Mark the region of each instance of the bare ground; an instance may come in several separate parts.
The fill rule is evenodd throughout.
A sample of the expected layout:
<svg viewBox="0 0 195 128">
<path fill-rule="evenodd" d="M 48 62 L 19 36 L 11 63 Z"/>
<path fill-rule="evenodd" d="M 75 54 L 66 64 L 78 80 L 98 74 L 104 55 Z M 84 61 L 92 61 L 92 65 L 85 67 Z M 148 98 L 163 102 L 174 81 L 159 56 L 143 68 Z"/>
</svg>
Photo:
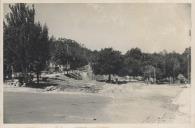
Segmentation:
<svg viewBox="0 0 195 128">
<path fill-rule="evenodd" d="M 21 87 L 17 88 L 9 87 L 4 87 L 4 122 L 7 123 L 188 123 L 190 119 L 189 115 L 190 111 L 190 107 L 189 102 L 190 97 L 189 92 L 190 88 L 181 88 L 181 86 L 159 85 L 148 85 L 141 83 L 130 83 L 121 85 L 103 84 L 98 85 L 99 82 L 89 81 L 78 81 L 72 80 L 68 82 L 70 86 L 66 86 L 66 82 L 58 80 L 56 83 L 56 80 L 51 82 L 59 84 L 61 86 L 54 87 L 53 91 L 46 91 L 46 89 L 36 89 Z"/>
</svg>

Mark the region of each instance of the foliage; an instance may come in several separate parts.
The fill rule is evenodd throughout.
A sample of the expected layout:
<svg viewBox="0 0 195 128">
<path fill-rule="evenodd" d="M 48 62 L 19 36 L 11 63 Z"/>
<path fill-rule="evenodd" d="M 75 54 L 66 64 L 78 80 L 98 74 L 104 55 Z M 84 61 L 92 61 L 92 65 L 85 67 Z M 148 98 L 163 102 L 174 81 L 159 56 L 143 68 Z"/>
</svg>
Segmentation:
<svg viewBox="0 0 195 128">
<path fill-rule="evenodd" d="M 52 47 L 50 48 L 54 50 L 51 51 L 51 62 L 56 64 L 57 65 L 64 65 L 66 67 L 68 63 L 70 65 L 70 69 L 75 69 L 88 64 L 87 55 L 86 53 L 88 52 L 86 48 L 82 47 L 80 44 L 75 41 L 68 39 L 63 38 L 56 40 L 52 42 Z"/>
<path fill-rule="evenodd" d="M 27 81 L 27 74 L 32 71 L 36 73 L 37 75 L 37 83 L 38 81 L 39 75 L 41 71 L 45 68 L 46 64 L 46 62 L 49 58 L 49 53 L 48 30 L 46 25 L 41 27 L 40 23 L 35 23 L 34 19 L 35 15 L 35 10 L 33 4 L 31 8 L 25 4 L 21 3 L 22 4 L 9 5 L 10 11 L 11 12 L 7 14 L 5 18 L 4 25 L 4 69 L 5 71 L 10 69 L 10 66 L 16 72 L 20 72 L 24 75 L 25 81 L 26 83 Z"/>
<path fill-rule="evenodd" d="M 143 74 L 142 73 L 140 66 L 141 68 L 142 63 L 143 53 L 142 55 L 141 49 L 137 48 L 132 48 L 131 50 L 127 51 L 125 55 L 124 55 L 125 57 L 125 61 L 124 59 L 125 66 L 128 68 L 125 68 L 129 71 L 127 71 L 128 73 L 127 75 L 135 76 L 139 76 Z"/>
<path fill-rule="evenodd" d="M 121 53 L 118 51 L 116 51 L 111 48 L 104 48 L 106 49 L 101 49 L 101 50 L 98 55 L 97 60 L 98 61 L 94 64 L 95 70 L 93 71 L 97 74 L 108 74 L 109 76 L 109 82 L 111 79 L 111 74 L 118 74 L 121 68 L 122 68 L 122 64 L 123 60 Z"/>
<path fill-rule="evenodd" d="M 56 40 L 54 37 L 49 38 L 48 33 L 48 29 L 46 25 L 42 26 L 39 22 L 37 24 L 34 20 L 35 18 L 35 10 L 33 4 L 32 7 L 25 4 L 15 4 L 9 6 L 10 11 L 5 17 L 3 24 L 3 43 L 4 47 L 3 51 L 4 59 L 4 79 L 6 75 L 7 76 L 11 77 L 12 72 L 21 72 L 24 76 L 24 81 L 27 82 L 27 77 L 30 72 L 33 72 L 37 74 L 37 80 L 39 80 L 39 76 L 42 70 L 48 69 L 48 63 L 50 62 L 56 65 L 62 65 L 65 67 L 70 66 L 69 70 L 73 70 L 88 64 L 92 65 L 93 72 L 96 74 L 104 74 L 109 75 L 109 80 L 111 80 L 111 75 L 126 76 L 124 75 L 135 76 L 156 77 L 157 80 L 169 77 L 177 78 L 178 74 L 183 74 L 190 82 L 191 66 L 191 48 L 186 48 L 184 52 L 181 54 L 174 52 L 168 53 L 164 50 L 163 52 L 155 53 L 146 53 L 142 52 L 140 48 L 132 48 L 128 50 L 125 54 L 121 54 L 121 52 L 113 49 L 114 48 L 104 48 L 99 51 L 97 50 L 93 51 L 87 48 L 83 45 L 73 40 L 64 38 L 60 38 Z"/>
</svg>

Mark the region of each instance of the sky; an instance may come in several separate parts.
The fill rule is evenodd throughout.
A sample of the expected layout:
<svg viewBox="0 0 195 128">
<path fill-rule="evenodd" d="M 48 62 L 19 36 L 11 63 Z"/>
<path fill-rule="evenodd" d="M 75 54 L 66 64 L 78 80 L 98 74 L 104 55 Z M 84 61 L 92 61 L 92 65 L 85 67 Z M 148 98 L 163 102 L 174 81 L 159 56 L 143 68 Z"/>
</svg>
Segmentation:
<svg viewBox="0 0 195 128">
<path fill-rule="evenodd" d="M 41 4 L 35 4 L 36 16 L 35 15 L 36 21 L 40 21 L 42 24 L 46 24 L 49 29 L 49 35 L 57 38 L 59 37 L 71 39 L 83 44 L 88 48 L 95 50 L 99 50 L 106 47 L 111 47 L 124 53 L 132 48 L 138 47 L 144 52 L 159 52 L 165 50 L 169 52 L 173 51 L 181 53 L 183 52 L 185 48 L 190 46 L 190 40 L 189 31 L 191 28 L 191 4 L 159 3 L 101 3 L 97 4 L 93 3 L 69 3 L 59 4 L 43 3 Z M 4 15 L 9 11 L 8 5 L 4 5 Z"/>
</svg>

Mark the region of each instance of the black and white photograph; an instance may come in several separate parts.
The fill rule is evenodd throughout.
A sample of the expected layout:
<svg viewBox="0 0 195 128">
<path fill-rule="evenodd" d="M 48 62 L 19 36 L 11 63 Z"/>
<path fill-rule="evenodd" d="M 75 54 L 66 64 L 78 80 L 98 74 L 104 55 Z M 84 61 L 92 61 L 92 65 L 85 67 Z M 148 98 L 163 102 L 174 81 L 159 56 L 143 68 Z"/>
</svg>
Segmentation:
<svg viewBox="0 0 195 128">
<path fill-rule="evenodd" d="M 192 34 L 191 3 L 120 3 L 28 3 L 2 3 L 3 11 L 2 20 L 3 46 L 2 50 L 3 56 L 2 62 L 3 72 L 3 124 L 78 124 L 80 123 L 91 124 L 190 124 L 192 119 L 191 114 L 191 90 L 192 86 L 191 81 L 191 44 Z"/>
</svg>

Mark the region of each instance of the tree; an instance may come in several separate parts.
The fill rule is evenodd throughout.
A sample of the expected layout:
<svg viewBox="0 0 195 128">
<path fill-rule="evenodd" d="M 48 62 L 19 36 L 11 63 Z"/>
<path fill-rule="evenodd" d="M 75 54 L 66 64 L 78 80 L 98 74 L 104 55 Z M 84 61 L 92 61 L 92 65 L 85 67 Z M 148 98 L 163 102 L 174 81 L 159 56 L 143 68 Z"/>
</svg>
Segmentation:
<svg viewBox="0 0 195 128">
<path fill-rule="evenodd" d="M 126 55 L 133 58 L 138 60 L 142 59 L 142 54 L 141 49 L 140 49 L 136 47 L 137 48 L 132 48 L 131 50 L 127 51 Z"/>
<path fill-rule="evenodd" d="M 154 77 L 155 67 L 151 65 L 147 65 L 145 66 L 144 66 L 143 70 L 144 76 L 145 78 L 150 79 L 152 76 L 154 79 L 155 75 Z"/>
<path fill-rule="evenodd" d="M 169 53 L 166 57 L 166 76 L 173 77 L 174 81 L 176 77 L 180 72 L 181 66 L 180 67 L 179 56 L 181 55 L 174 53 Z"/>
<path fill-rule="evenodd" d="M 165 60 L 163 59 L 165 59 L 163 55 L 158 53 L 154 53 L 152 54 L 151 55 L 151 60 L 150 65 L 151 65 L 155 68 L 155 72 L 156 76 L 155 75 L 156 78 L 154 79 L 158 79 L 156 80 L 161 79 L 164 77 L 165 77 Z"/>
<path fill-rule="evenodd" d="M 104 74 L 109 75 L 108 80 L 110 83 L 111 79 L 111 75 L 114 74 L 118 74 L 120 69 L 121 69 L 122 64 L 123 60 L 121 53 L 118 51 L 116 51 L 111 48 L 104 48 L 106 49 L 101 49 L 101 51 L 99 51 L 97 62 L 95 64 L 93 69 L 94 69 L 95 74 Z"/>
<path fill-rule="evenodd" d="M 132 49 L 126 52 L 124 62 L 128 70 L 128 75 L 137 76 L 143 75 L 142 74 L 141 68 L 142 64 L 142 61 L 143 55 L 140 49 L 138 48 L 132 48 Z"/>
<path fill-rule="evenodd" d="M 57 65 L 64 65 L 62 66 L 67 67 L 68 64 L 71 71 L 72 70 L 76 69 L 80 67 L 88 64 L 87 55 L 86 53 L 90 51 L 89 50 L 85 48 L 75 41 L 73 40 L 62 38 L 61 38 L 53 42 L 52 43 L 52 49 L 54 49 L 50 52 L 52 52 L 51 57 L 51 61 Z"/>
<path fill-rule="evenodd" d="M 30 8 L 24 4 L 17 4 L 13 5 L 9 5 L 10 11 L 5 17 L 6 21 L 4 21 L 4 55 L 5 61 L 6 67 L 10 67 L 10 66 L 14 67 L 14 70 L 22 72 L 24 75 L 25 80 L 26 82 L 27 73 L 27 69 L 29 61 L 28 56 L 28 47 L 30 42 L 29 41 L 31 37 L 29 31 L 30 31 L 32 26 L 34 23 L 34 18 L 35 12 L 34 7 Z"/>
<path fill-rule="evenodd" d="M 29 65 L 30 67 L 30 71 L 32 71 L 36 73 L 37 77 L 37 83 L 39 83 L 39 77 L 41 73 L 41 71 L 45 69 L 47 65 L 47 61 L 48 61 L 50 56 L 49 55 L 49 48 L 50 42 L 49 44 L 48 29 L 46 25 L 43 26 L 43 27 L 39 24 L 41 23 L 37 23 L 36 25 L 35 23 L 34 30 L 31 32 L 34 32 L 34 34 L 32 33 L 34 37 L 31 39 L 34 39 L 30 41 L 32 41 L 30 47 L 31 50 L 29 50 L 29 57 L 30 61 Z"/>
<path fill-rule="evenodd" d="M 34 71 L 38 74 L 40 74 L 40 71 L 43 70 L 47 59 L 48 59 L 47 54 L 48 56 L 48 44 L 49 46 L 48 39 L 48 31 L 46 26 L 42 27 L 39 23 L 35 23 L 34 20 L 35 14 L 34 5 L 32 5 L 32 7 L 27 6 L 27 4 L 21 3 L 19 4 L 9 5 L 10 11 L 5 17 L 4 26 L 4 67 L 8 69 L 11 67 L 17 72 L 22 72 L 22 73 L 24 77 L 24 82 L 28 83 L 28 74 L 30 71 Z M 37 78 L 37 82 L 39 82 L 38 80 Z"/>
<path fill-rule="evenodd" d="M 191 80 L 191 47 L 187 47 L 189 48 L 186 48 L 184 52 L 182 53 L 181 58 L 181 67 L 182 67 L 181 71 L 186 78 L 188 78 L 189 83 Z"/>
</svg>

